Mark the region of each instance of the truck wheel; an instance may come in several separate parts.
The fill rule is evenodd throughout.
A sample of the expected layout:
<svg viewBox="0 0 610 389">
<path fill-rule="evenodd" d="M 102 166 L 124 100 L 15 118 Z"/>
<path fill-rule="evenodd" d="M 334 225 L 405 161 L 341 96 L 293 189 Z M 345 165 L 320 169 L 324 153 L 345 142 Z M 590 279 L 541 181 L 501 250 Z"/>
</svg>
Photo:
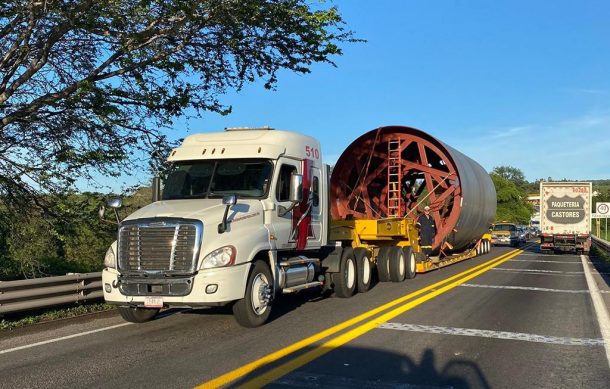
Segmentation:
<svg viewBox="0 0 610 389">
<path fill-rule="evenodd" d="M 485 243 L 485 247 L 486 253 L 490 253 L 491 251 L 491 242 L 487 239 L 484 240 Z"/>
<path fill-rule="evenodd" d="M 386 282 L 390 281 L 389 260 L 390 247 L 381 247 L 379 250 L 376 262 L 378 277 L 380 282 Z"/>
<path fill-rule="evenodd" d="M 357 248 L 353 250 L 356 262 L 357 274 L 357 291 L 360 293 L 365 293 L 370 289 L 372 277 L 372 268 L 370 260 L 370 254 L 368 250 L 364 248 Z"/>
<path fill-rule="evenodd" d="M 340 263 L 340 269 L 339 273 L 335 273 L 331 276 L 333 277 L 335 296 L 342 298 L 347 298 L 352 296 L 356 289 L 356 259 L 354 255 L 354 251 L 349 247 L 344 249 L 342 255 Z"/>
<path fill-rule="evenodd" d="M 118 311 L 124 320 L 133 323 L 142 323 L 147 322 L 153 320 L 158 313 L 159 309 L 144 308 L 136 307 L 118 307 Z"/>
<path fill-rule="evenodd" d="M 416 275 L 416 259 L 415 252 L 414 254 L 411 247 L 405 247 L 402 249 L 406 262 L 406 273 L 405 275 L 407 279 L 413 279 Z"/>
<path fill-rule="evenodd" d="M 271 310 L 273 286 L 271 272 L 267 264 L 262 261 L 255 261 L 249 274 L 245 295 L 243 299 L 237 300 L 233 306 L 233 312 L 235 320 L 242 326 L 251 328 L 259 326 L 263 324 L 268 320 Z"/>
<path fill-rule="evenodd" d="M 406 269 L 406 258 L 401 247 L 391 247 L 389 255 L 389 268 L 390 278 L 392 282 L 400 282 L 404 281 L 405 277 Z"/>
</svg>

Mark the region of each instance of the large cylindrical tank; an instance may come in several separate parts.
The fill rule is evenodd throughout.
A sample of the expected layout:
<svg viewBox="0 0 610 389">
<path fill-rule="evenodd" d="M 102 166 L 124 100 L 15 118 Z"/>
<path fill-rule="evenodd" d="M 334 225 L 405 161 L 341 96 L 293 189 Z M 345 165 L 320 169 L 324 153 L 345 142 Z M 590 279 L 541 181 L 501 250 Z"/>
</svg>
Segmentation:
<svg viewBox="0 0 610 389">
<path fill-rule="evenodd" d="M 402 126 L 389 126 L 378 128 L 363 135 L 350 144 L 337 161 L 331 176 L 331 214 L 334 219 L 377 219 L 391 217 L 409 217 L 416 219 L 422 213 L 424 206 L 429 205 L 437 227 L 437 232 L 433 244 L 433 250 L 458 251 L 465 249 L 488 231 L 496 213 L 496 191 L 490 176 L 478 163 L 437 139 L 418 129 Z"/>
</svg>

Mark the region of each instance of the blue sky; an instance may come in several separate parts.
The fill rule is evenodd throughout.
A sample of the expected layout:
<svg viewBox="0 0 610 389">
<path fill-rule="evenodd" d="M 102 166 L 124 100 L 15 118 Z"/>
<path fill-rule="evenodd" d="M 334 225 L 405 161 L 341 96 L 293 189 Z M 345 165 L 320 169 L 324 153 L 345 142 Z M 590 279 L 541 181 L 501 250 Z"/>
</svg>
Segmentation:
<svg viewBox="0 0 610 389">
<path fill-rule="evenodd" d="M 372 1 L 336 0 L 330 3 L 337 6 L 351 29 L 368 42 L 343 45 L 344 55 L 335 59 L 337 66 L 316 65 L 308 76 L 281 72 L 276 92 L 264 90 L 261 83 L 249 85 L 238 93 L 229 93 L 223 101 L 233 106 L 233 113 L 226 117 L 208 113 L 201 119 L 178 120 L 170 137 L 179 138 L 191 133 L 215 131 L 234 126 L 268 126 L 305 133 L 319 138 L 328 162 L 333 163 L 348 144 L 363 133 L 382 125 L 399 124 L 420 128 L 476 160 L 488 170 L 499 165 L 511 165 L 522 169 L 527 179 L 546 178 L 593 179 L 610 178 L 610 1 Z"/>
</svg>

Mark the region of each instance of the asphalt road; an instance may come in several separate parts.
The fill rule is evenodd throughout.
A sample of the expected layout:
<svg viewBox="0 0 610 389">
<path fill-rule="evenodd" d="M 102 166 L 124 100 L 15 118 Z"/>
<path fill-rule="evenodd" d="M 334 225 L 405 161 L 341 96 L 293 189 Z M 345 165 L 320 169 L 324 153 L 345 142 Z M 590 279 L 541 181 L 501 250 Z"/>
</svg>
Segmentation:
<svg viewBox="0 0 610 389">
<path fill-rule="evenodd" d="M 192 387 L 203 384 L 237 386 L 348 388 L 435 388 L 439 387 L 506 388 L 609 388 L 610 364 L 580 256 L 570 255 L 553 256 L 541 255 L 535 246 L 523 252 L 510 253 L 513 249 L 497 247 L 489 254 L 399 283 L 378 283 L 370 292 L 345 299 L 322 297 L 312 291 L 284 298 L 277 303 L 271 322 L 257 330 L 238 327 L 227 309 L 169 310 L 152 322 L 144 324 L 127 324 L 114 312 L 0 332 L 0 388 L 92 387 L 135 388 Z M 594 266 L 585 262 L 602 294 L 602 304 L 610 308 L 610 291 L 606 268 L 597 273 Z"/>
</svg>

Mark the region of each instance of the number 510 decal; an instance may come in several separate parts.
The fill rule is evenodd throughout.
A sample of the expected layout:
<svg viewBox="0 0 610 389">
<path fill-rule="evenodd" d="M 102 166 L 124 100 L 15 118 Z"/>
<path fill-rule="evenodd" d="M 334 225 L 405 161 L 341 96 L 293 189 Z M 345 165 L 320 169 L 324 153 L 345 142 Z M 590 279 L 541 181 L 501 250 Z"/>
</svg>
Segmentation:
<svg viewBox="0 0 610 389">
<path fill-rule="evenodd" d="M 319 149 L 315 148 L 316 147 L 305 146 L 305 153 L 307 157 L 312 157 L 316 159 L 319 159 L 320 156 Z"/>
</svg>

